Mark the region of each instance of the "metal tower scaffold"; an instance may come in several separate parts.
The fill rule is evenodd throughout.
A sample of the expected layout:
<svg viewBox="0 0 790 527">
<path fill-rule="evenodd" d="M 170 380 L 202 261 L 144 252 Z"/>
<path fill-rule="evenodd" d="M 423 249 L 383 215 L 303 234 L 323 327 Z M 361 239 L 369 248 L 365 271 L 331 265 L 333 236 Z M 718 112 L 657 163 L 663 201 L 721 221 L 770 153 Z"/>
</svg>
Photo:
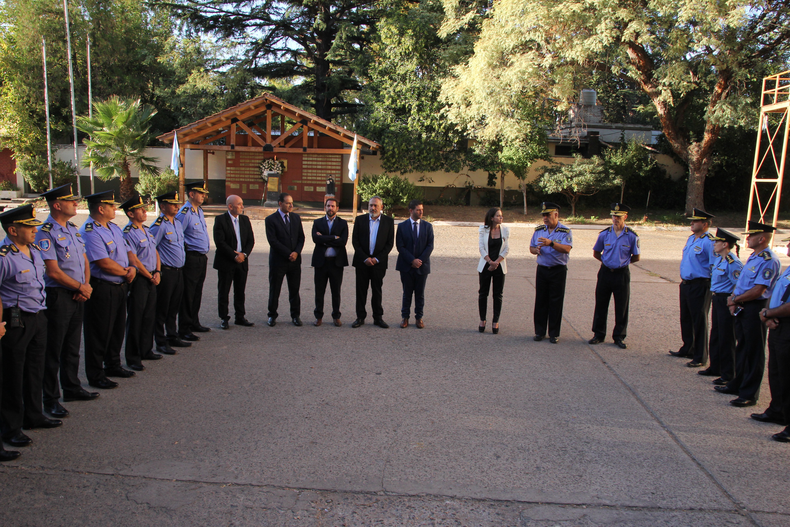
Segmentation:
<svg viewBox="0 0 790 527">
<path fill-rule="evenodd" d="M 758 130 L 753 169 L 747 219 L 752 219 L 753 210 L 759 214 L 758 222 L 765 223 L 765 217 L 772 215 L 771 225 L 775 227 L 777 223 L 786 162 L 790 129 L 790 70 L 763 79 L 760 116 L 760 130 Z"/>
</svg>

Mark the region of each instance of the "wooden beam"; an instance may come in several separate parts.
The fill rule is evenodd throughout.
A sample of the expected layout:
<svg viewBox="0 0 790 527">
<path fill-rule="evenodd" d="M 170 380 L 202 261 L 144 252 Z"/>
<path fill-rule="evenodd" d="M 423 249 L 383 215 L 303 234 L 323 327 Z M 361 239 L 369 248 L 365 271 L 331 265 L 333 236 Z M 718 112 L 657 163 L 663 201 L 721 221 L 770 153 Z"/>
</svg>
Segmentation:
<svg viewBox="0 0 790 527">
<path fill-rule="evenodd" d="M 306 124 L 303 128 L 302 133 L 302 140 L 303 138 L 302 144 L 303 148 L 307 148 L 309 145 L 309 128 Z"/>
<path fill-rule="evenodd" d="M 271 143 L 273 147 L 274 146 L 275 146 L 282 142 L 288 137 L 297 129 L 302 126 L 304 126 L 300 123 L 298 122 L 286 132 L 285 133 L 280 135 L 278 139 Z"/>
<path fill-rule="evenodd" d="M 297 135 L 293 137 L 289 136 L 287 137 L 291 137 L 289 141 L 283 146 L 286 148 L 290 148 L 301 138 L 305 136 L 307 129 L 306 125 L 301 128 L 301 134 Z"/>
<path fill-rule="evenodd" d="M 256 134 L 242 121 L 238 121 L 235 125 L 239 126 L 248 133 L 249 136 L 251 137 L 262 146 L 265 146 L 266 142 L 262 138 Z"/>
<path fill-rule="evenodd" d="M 190 144 L 183 147 L 190 150 L 237 151 L 262 152 L 262 148 L 258 146 L 248 147 L 250 146 L 236 146 L 233 148 L 227 145 L 202 145 Z M 346 155 L 350 154 L 350 149 L 344 149 L 309 148 L 305 152 L 302 147 L 292 148 L 277 147 L 272 151 L 275 153 L 298 153 L 337 154 Z"/>
<path fill-rule="evenodd" d="M 203 150 L 203 175 L 204 187 L 208 190 L 208 158 L 209 150 Z"/>
<path fill-rule="evenodd" d="M 272 141 L 271 130 L 272 132 L 272 111 L 269 109 L 267 109 L 266 116 L 266 124 L 265 128 L 266 132 L 266 142 L 270 144 Z"/>
<path fill-rule="evenodd" d="M 210 143 L 227 137 L 230 135 L 230 132 L 231 131 L 227 130 L 222 133 L 205 139 L 198 144 L 202 144 L 201 145 Z"/>
<path fill-rule="evenodd" d="M 235 147 L 236 143 L 236 123 L 232 123 L 230 126 L 230 145 Z"/>
</svg>

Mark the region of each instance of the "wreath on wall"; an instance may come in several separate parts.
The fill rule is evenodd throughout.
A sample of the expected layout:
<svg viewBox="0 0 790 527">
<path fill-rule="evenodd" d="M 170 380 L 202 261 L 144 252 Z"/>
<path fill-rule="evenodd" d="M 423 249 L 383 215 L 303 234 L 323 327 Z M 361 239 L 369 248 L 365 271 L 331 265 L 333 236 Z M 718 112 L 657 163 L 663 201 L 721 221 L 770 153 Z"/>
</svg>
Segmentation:
<svg viewBox="0 0 790 527">
<path fill-rule="evenodd" d="M 271 158 L 269 159 L 264 159 L 259 165 L 259 169 L 262 177 L 267 179 L 267 172 L 275 172 L 279 174 L 283 173 L 285 169 L 285 162 Z"/>
</svg>

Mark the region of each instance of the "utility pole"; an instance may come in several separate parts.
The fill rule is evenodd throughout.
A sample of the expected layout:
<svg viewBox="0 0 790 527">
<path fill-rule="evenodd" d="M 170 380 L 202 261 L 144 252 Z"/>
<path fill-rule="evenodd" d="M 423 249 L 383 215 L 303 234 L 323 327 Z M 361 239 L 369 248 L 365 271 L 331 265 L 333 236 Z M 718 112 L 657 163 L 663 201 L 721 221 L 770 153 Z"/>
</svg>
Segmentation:
<svg viewBox="0 0 790 527">
<path fill-rule="evenodd" d="M 42 37 L 42 49 L 43 63 L 45 102 L 47 145 L 48 172 L 49 174 L 49 191 L 54 187 L 52 169 L 51 135 L 50 120 L 48 89 L 47 64 L 46 47 L 46 39 Z"/>
<path fill-rule="evenodd" d="M 76 117 L 75 94 L 71 46 L 69 17 L 68 10 L 67 0 L 63 0 L 65 22 L 67 41 L 68 63 L 71 97 L 71 103 L 74 143 L 74 147 L 75 167 L 77 171 L 77 186 L 78 194 L 82 196 L 81 185 L 78 146 L 78 140 L 76 122 Z"/>
</svg>

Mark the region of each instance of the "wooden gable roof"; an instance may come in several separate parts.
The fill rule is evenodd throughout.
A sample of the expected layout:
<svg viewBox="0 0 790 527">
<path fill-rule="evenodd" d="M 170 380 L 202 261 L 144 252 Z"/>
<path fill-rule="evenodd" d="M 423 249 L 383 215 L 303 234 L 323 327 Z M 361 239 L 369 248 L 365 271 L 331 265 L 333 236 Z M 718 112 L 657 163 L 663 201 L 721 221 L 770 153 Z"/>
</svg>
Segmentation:
<svg viewBox="0 0 790 527">
<path fill-rule="evenodd" d="M 158 139 L 166 143 L 172 143 L 174 134 L 178 134 L 180 149 L 259 151 L 270 152 L 333 153 L 350 153 L 347 149 L 322 147 L 319 143 L 319 136 L 327 136 L 348 145 L 353 144 L 354 133 L 288 103 L 268 93 L 264 94 L 168 133 L 160 135 Z M 380 144 L 356 134 L 359 147 L 378 151 Z M 244 145 L 236 144 L 245 135 Z"/>
</svg>

